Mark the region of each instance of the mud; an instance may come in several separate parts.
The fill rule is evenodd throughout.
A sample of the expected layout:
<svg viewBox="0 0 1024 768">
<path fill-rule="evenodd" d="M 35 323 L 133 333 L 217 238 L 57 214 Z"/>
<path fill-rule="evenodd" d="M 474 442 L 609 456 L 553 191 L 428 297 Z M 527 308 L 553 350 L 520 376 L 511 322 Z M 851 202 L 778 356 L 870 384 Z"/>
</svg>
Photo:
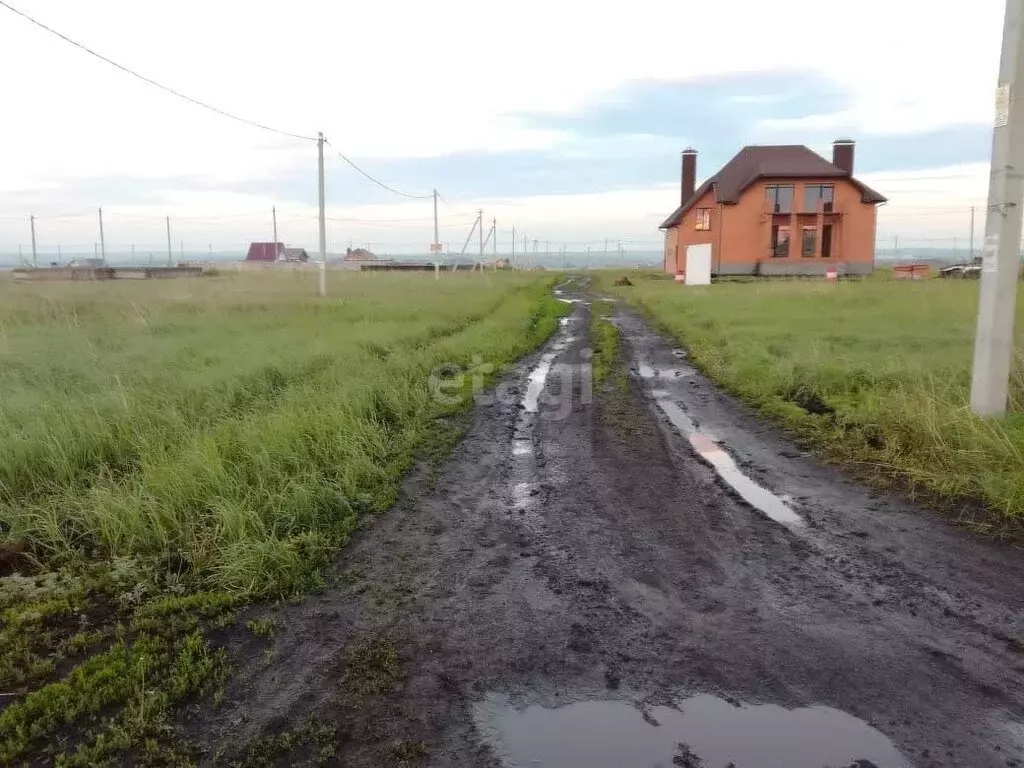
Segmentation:
<svg viewBox="0 0 1024 768">
<path fill-rule="evenodd" d="M 313 719 L 332 728 L 330 749 L 297 750 L 279 758 L 279 764 L 513 766 L 522 741 L 546 740 L 553 748 L 526 764 L 577 768 L 607 765 L 574 743 L 587 738 L 631 750 L 619 765 L 755 766 L 876 765 L 1004 767 L 1024 764 L 1024 564 L 1021 552 L 977 537 L 895 496 L 874 493 L 805 455 L 691 368 L 682 353 L 619 304 L 613 318 L 622 335 L 628 385 L 589 391 L 589 297 L 580 281 L 561 288 L 573 314 L 548 344 L 497 387 L 504 396 L 477 404 L 467 433 L 433 487 L 424 472 L 412 472 L 396 507 L 362 532 L 342 558 L 328 590 L 300 604 L 260 610 L 281 623 L 272 639 L 239 632 L 226 640 L 236 668 L 220 704 L 192 712 L 183 725 L 204 764 L 245 761 L 266 737 L 298 731 Z M 749 481 L 781 501 L 803 524 L 783 525 L 752 504 L 705 459 L 662 406 L 669 402 Z M 532 412 L 531 373 L 547 360 L 548 371 Z"/>
</svg>

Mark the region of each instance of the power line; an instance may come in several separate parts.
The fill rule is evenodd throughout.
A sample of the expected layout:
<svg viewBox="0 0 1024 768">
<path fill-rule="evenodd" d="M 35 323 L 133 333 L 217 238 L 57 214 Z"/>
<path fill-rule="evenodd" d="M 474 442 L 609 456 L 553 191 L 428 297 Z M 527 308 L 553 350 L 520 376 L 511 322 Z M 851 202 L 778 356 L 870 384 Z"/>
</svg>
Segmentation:
<svg viewBox="0 0 1024 768">
<path fill-rule="evenodd" d="M 331 146 L 342 160 L 367 179 L 383 189 L 399 196 L 411 199 L 433 199 L 433 193 L 426 195 L 418 195 L 407 193 L 389 186 L 374 177 L 368 173 L 343 154 L 327 141 L 324 142 Z"/>
<path fill-rule="evenodd" d="M 104 56 L 48 26 L 9 4 L 4 0 L 0 0 L 0 5 L 25 19 L 33 24 L 112 66 L 140 80 L 193 104 L 238 122 L 270 132 L 300 140 L 311 141 L 317 141 L 312 137 L 291 133 L 240 117 L 214 106 L 186 95 L 143 75 Z"/>
</svg>

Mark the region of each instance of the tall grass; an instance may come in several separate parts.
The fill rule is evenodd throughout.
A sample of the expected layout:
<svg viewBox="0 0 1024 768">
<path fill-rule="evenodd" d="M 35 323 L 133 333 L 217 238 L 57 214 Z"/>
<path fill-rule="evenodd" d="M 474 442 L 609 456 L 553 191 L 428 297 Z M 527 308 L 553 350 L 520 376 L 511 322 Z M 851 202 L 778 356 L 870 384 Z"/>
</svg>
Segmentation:
<svg viewBox="0 0 1024 768">
<path fill-rule="evenodd" d="M 394 498 L 400 473 L 444 406 L 431 399 L 430 372 L 443 364 L 465 367 L 477 359 L 501 366 L 527 351 L 555 328 L 558 305 L 547 297 L 547 280 L 530 275 L 451 275 L 436 283 L 429 275 L 336 275 L 330 301 L 316 300 L 310 279 L 289 274 L 123 283 L 0 285 L 0 521 L 53 565 L 70 558 L 140 558 L 158 570 L 213 588 L 239 593 L 276 593 L 293 589 L 348 538 L 362 514 L 385 509 Z"/>
<path fill-rule="evenodd" d="M 1002 420 L 981 420 L 969 411 L 969 387 L 978 290 L 977 282 L 934 280 L 916 283 L 876 280 L 829 285 L 821 281 L 765 281 L 684 288 L 662 279 L 638 279 L 634 288 L 613 288 L 609 275 L 601 283 L 636 304 L 692 350 L 694 361 L 713 378 L 791 428 L 830 457 L 881 481 L 893 481 L 949 499 L 979 499 L 996 514 L 983 521 L 991 528 L 1020 527 L 1024 515 L 1024 355 L 1018 346 L 1011 386 L 1011 414 Z M 1024 329 L 1024 303 L 1018 305 L 1018 325 Z"/>
</svg>

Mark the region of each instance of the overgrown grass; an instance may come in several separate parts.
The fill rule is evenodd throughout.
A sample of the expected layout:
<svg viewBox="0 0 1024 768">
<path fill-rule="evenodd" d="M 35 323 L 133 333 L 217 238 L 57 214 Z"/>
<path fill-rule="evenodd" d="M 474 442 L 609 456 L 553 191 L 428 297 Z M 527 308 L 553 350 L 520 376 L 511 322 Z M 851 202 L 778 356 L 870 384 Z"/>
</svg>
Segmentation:
<svg viewBox="0 0 1024 768">
<path fill-rule="evenodd" d="M 977 282 L 932 280 L 918 283 L 872 280 L 827 285 L 824 281 L 764 281 L 685 288 L 654 275 L 638 276 L 634 287 L 614 288 L 611 274 L 600 277 L 600 288 L 622 295 L 690 349 L 693 361 L 714 379 L 787 426 L 828 457 L 878 481 L 900 485 L 946 500 L 980 499 L 995 514 L 973 521 L 997 532 L 1021 528 L 1024 515 L 1024 355 L 1018 345 L 1011 388 L 1011 414 L 1001 420 L 983 420 L 971 415 L 968 403 L 978 286 Z M 1018 305 L 1018 325 L 1024 317 L 1024 301 Z"/>
<path fill-rule="evenodd" d="M 468 395 L 469 373 L 508 364 L 551 335 L 564 308 L 548 296 L 551 278 L 521 274 L 449 275 L 436 283 L 430 275 L 336 274 L 330 301 L 318 300 L 313 275 L 238 275 L 197 280 L 47 285 L 0 282 L 0 566 L 0 694 L 0 707 L 0 762 L 17 760 L 42 748 L 68 763 L 96 763 L 129 753 L 179 754 L 166 722 L 172 709 L 222 676 L 222 660 L 207 644 L 207 632 L 233 623 L 235 606 L 255 597 L 298 594 L 321 583 L 320 570 L 367 516 L 390 507 L 402 473 L 439 424 L 468 403 L 436 398 L 431 375 L 442 367 L 465 381 L 454 389 Z M 4 575 L 13 563 L 36 570 L 28 576 Z M 66 750 L 51 743 L 58 730 L 69 739 Z M 263 624 L 249 629 L 258 635 L 272 630 Z"/>
</svg>

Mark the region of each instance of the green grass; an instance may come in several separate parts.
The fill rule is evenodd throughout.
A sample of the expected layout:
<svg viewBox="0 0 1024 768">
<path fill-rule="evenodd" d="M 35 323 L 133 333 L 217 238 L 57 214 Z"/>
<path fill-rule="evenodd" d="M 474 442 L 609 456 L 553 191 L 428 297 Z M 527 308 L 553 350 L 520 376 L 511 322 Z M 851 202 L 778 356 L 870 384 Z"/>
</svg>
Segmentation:
<svg viewBox="0 0 1024 768">
<path fill-rule="evenodd" d="M 223 661 L 207 643 L 209 632 L 233 624 L 236 607 L 257 597 L 296 596 L 323 585 L 321 570 L 363 522 L 392 505 L 404 469 L 424 450 L 434 460 L 453 443 L 452 417 L 469 404 L 470 375 L 488 365 L 497 371 L 550 336 L 565 308 L 548 295 L 552 278 L 529 274 L 401 275 L 332 274 L 330 300 L 315 298 L 316 275 L 232 275 L 194 280 L 49 284 L 0 284 L 0 563 L 36 564 L 30 575 L 0 577 L 0 693 L 16 698 L 0 715 L 0 763 L 51 750 L 53 759 L 85 764 L 133 754 L 180 756 L 167 722 L 172 709 L 224 677 Z M 432 373 L 443 365 L 454 373 L 459 400 L 442 402 L 433 394 Z M 248 630 L 261 636 L 274 630 L 269 624 L 256 623 Z M 51 743 L 57 731 L 70 738 L 68 749 Z"/>
<path fill-rule="evenodd" d="M 1011 414 L 1000 420 L 982 420 L 972 415 L 968 404 L 978 285 L 975 281 L 930 281 L 911 283 L 877 279 L 828 285 L 823 281 L 761 281 L 686 288 L 652 275 L 637 276 L 635 287 L 615 288 L 609 273 L 599 278 L 600 287 L 624 297 L 690 349 L 693 361 L 712 378 L 796 432 L 802 440 L 836 462 L 855 468 L 862 475 L 883 484 L 895 484 L 938 501 L 980 500 L 990 512 L 971 521 L 994 532 L 1020 531 L 1024 510 L 1024 360 L 1019 343 L 1011 383 Z M 1018 327 L 1024 327 L 1024 302 L 1018 302 Z"/>
</svg>

